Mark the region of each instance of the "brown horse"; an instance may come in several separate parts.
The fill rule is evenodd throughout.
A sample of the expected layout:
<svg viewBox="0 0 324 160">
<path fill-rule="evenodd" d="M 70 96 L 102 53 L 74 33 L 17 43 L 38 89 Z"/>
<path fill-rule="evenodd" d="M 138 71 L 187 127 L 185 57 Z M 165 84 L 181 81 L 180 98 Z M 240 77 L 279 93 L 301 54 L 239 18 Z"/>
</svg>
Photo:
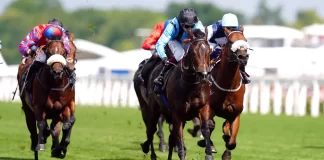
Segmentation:
<svg viewBox="0 0 324 160">
<path fill-rule="evenodd" d="M 75 93 L 74 89 L 69 89 L 68 76 L 68 69 L 74 69 L 76 47 L 73 43 L 73 34 L 70 33 L 70 45 L 71 51 L 66 57 L 64 46 L 62 40 L 56 41 L 48 41 L 46 46 L 41 47 L 41 50 L 48 56 L 47 65 L 43 65 L 36 74 L 34 79 L 31 81 L 32 85 L 32 91 L 23 90 L 23 91 L 20 97 L 22 102 L 22 107 L 24 111 L 26 120 L 27 126 L 31 135 L 31 148 L 35 154 L 35 159 L 38 159 L 38 150 L 45 150 L 46 139 L 51 133 L 53 141 L 51 149 L 52 148 L 52 157 L 64 158 L 66 154 L 68 146 L 70 142 L 70 138 L 72 127 L 75 121 L 74 111 L 75 113 Z M 20 91 L 22 88 L 22 76 L 32 62 L 36 58 L 30 58 L 26 64 L 20 64 L 17 77 Z M 60 126 L 59 122 L 63 122 L 63 136 L 61 142 L 59 143 Z M 46 119 L 53 119 L 49 130 L 47 126 Z M 37 129 L 35 123 L 37 120 L 37 126 L 39 130 L 39 134 L 37 134 Z"/>
<path fill-rule="evenodd" d="M 141 145 L 144 153 L 148 153 L 151 146 L 151 159 L 156 159 L 153 144 L 153 137 L 156 130 L 156 126 L 161 113 L 166 117 L 167 122 L 171 123 L 172 125 L 171 133 L 169 137 L 169 154 L 168 159 L 172 159 L 172 151 L 176 143 L 178 147 L 178 154 L 181 159 L 185 159 L 186 153 L 183 138 L 183 128 L 187 120 L 191 120 L 193 117 L 198 116 L 202 118 L 202 125 L 205 130 L 204 134 L 208 148 L 207 149 L 207 157 L 212 157 L 209 136 L 209 129 L 207 125 L 209 117 L 209 95 L 210 91 L 207 79 L 209 71 L 209 62 L 210 64 L 209 56 L 210 50 L 205 33 L 199 30 L 189 31 L 189 37 L 184 43 L 188 42 L 186 52 L 182 60 L 172 69 L 165 75 L 170 78 L 165 78 L 165 90 L 159 94 L 154 93 L 154 78 L 158 76 L 162 68 L 161 64 L 157 65 L 152 72 L 149 78 L 148 85 L 148 104 L 142 108 L 143 119 L 146 125 L 147 140 Z"/>
<path fill-rule="evenodd" d="M 210 113 L 225 119 L 225 121 L 223 124 L 223 138 L 226 144 L 226 149 L 223 154 L 222 157 L 223 160 L 227 160 L 231 159 L 231 150 L 236 149 L 236 138 L 239 130 L 240 122 L 240 115 L 243 110 L 243 103 L 245 90 L 245 86 L 242 82 L 240 71 L 240 67 L 245 67 L 247 63 L 249 56 L 247 52 L 249 46 L 246 39 L 243 34 L 244 28 L 245 27 L 241 26 L 240 30 L 235 31 L 231 31 L 226 28 L 224 30 L 228 39 L 228 41 L 223 48 L 222 52 L 218 58 L 211 72 L 210 82 L 212 82 L 211 93 L 211 98 L 210 105 L 212 112 Z M 197 143 L 203 147 L 205 142 L 201 141 Z M 210 128 L 211 132 L 213 131 L 215 126 L 211 125 L 212 127 Z M 216 123 L 213 121 L 214 125 Z"/>
</svg>

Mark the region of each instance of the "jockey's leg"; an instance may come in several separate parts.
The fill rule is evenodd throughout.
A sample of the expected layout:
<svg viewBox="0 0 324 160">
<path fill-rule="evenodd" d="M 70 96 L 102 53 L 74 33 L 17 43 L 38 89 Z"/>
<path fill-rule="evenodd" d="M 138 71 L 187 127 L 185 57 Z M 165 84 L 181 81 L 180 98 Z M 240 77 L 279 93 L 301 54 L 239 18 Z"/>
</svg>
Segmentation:
<svg viewBox="0 0 324 160">
<path fill-rule="evenodd" d="M 72 69 L 68 68 L 67 69 L 69 76 L 69 83 L 71 88 L 73 89 L 75 84 L 76 80 L 75 68 Z"/>
<path fill-rule="evenodd" d="M 168 42 L 168 45 L 170 49 L 173 54 L 176 61 L 179 62 L 182 58 L 184 54 L 184 50 L 181 44 L 176 40 L 172 40 Z M 156 87 L 155 88 L 154 90 L 157 92 L 160 90 L 164 82 L 164 75 L 168 70 L 172 68 L 173 65 L 168 63 L 164 65 L 162 70 L 161 71 L 158 77 L 154 79 L 154 83 Z M 167 57 L 170 58 L 172 57 Z"/>
<path fill-rule="evenodd" d="M 241 76 L 242 74 L 242 80 L 244 84 L 246 84 L 250 83 L 251 79 L 250 81 L 249 76 L 250 78 L 249 74 L 247 74 L 245 70 L 245 66 L 240 66 Z"/>
<path fill-rule="evenodd" d="M 46 55 L 43 53 L 39 53 L 34 62 L 31 64 L 28 75 L 27 75 L 26 79 L 31 82 L 33 79 L 30 78 L 33 77 L 34 74 L 36 74 L 40 67 L 45 63 L 46 59 Z M 32 89 L 31 88 L 31 83 L 29 83 L 29 85 L 27 87 L 28 90 Z"/>
<path fill-rule="evenodd" d="M 144 82 L 144 80 L 148 71 L 154 66 L 151 66 L 155 63 L 153 63 L 154 61 L 156 52 L 154 52 L 150 58 L 145 62 L 143 63 L 142 67 L 141 72 L 138 77 L 142 82 L 143 84 Z"/>
</svg>

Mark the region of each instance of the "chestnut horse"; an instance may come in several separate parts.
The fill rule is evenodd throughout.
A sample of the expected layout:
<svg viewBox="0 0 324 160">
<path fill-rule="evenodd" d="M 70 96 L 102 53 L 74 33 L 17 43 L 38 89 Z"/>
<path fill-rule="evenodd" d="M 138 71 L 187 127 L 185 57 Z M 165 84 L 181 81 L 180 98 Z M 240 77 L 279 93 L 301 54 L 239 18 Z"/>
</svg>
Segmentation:
<svg viewBox="0 0 324 160">
<path fill-rule="evenodd" d="M 70 140 L 71 131 L 75 120 L 74 111 L 75 113 L 75 92 L 74 88 L 69 89 L 68 70 L 74 70 L 76 48 L 73 42 L 74 37 L 72 33 L 69 34 L 70 46 L 70 53 L 66 55 L 62 40 L 54 41 L 46 40 L 46 46 L 42 46 L 40 50 L 46 54 L 47 58 L 47 65 L 44 64 L 37 72 L 34 79 L 31 81 L 32 85 L 32 91 L 23 90 L 20 97 L 25 115 L 27 127 L 31 135 L 31 149 L 35 154 L 35 159 L 38 159 L 38 151 L 46 149 L 45 145 L 47 137 L 51 134 L 53 141 L 51 149 L 52 149 L 52 157 L 63 158 L 65 157 Z M 22 88 L 22 76 L 25 71 L 27 71 L 29 66 L 35 59 L 33 56 L 33 58 L 29 58 L 26 64 L 20 64 L 17 77 L 20 91 Z M 63 136 L 61 142 L 59 143 L 60 126 L 59 122 L 63 122 Z M 53 119 L 49 129 L 45 119 Z M 37 126 L 39 131 L 37 135 Z"/>
<path fill-rule="evenodd" d="M 161 114 L 164 115 L 168 123 L 171 123 L 169 141 L 169 154 L 168 159 L 171 160 L 173 147 L 177 144 L 178 148 L 178 155 L 181 160 L 185 159 L 186 153 L 183 137 L 183 128 L 187 120 L 191 120 L 193 117 L 198 116 L 202 119 L 203 132 L 207 145 L 207 153 L 206 158 L 208 159 L 212 158 L 210 142 L 210 134 L 208 125 L 209 115 L 209 97 L 210 91 L 209 84 L 207 79 L 209 71 L 210 61 L 209 55 L 210 49 L 207 41 L 207 37 L 205 33 L 199 30 L 188 31 L 189 38 L 185 42 L 187 45 L 185 54 L 181 61 L 165 75 L 167 76 L 164 81 L 164 85 L 165 91 L 161 91 L 158 95 L 154 91 L 154 78 L 156 78 L 162 69 L 162 64 L 157 65 L 152 72 L 149 78 L 148 85 L 148 105 L 142 106 L 142 113 L 143 119 L 146 125 L 147 140 L 141 144 L 143 153 L 148 153 L 151 146 L 151 159 L 156 159 L 153 144 L 153 140 L 154 134 L 157 130 L 156 125 Z"/>
<path fill-rule="evenodd" d="M 245 27 L 241 26 L 239 31 L 232 31 L 226 28 L 224 30 L 227 37 L 228 41 L 223 48 L 222 52 L 215 63 L 211 73 L 210 81 L 212 82 L 211 91 L 211 97 L 210 106 L 212 111 L 214 111 L 210 113 L 225 119 L 225 121 L 223 124 L 223 139 L 225 142 L 226 149 L 223 154 L 222 157 L 223 160 L 231 160 L 231 150 L 236 149 L 236 138 L 239 130 L 240 122 L 240 116 L 243 110 L 243 103 L 245 90 L 245 86 L 242 82 L 240 71 L 240 67 L 245 67 L 247 63 L 249 56 L 246 50 L 250 49 L 246 39 L 243 33 Z M 202 140 L 197 143 L 204 148 L 204 143 Z M 214 130 L 215 125 L 211 125 L 212 127 L 210 128 L 211 132 Z"/>
</svg>

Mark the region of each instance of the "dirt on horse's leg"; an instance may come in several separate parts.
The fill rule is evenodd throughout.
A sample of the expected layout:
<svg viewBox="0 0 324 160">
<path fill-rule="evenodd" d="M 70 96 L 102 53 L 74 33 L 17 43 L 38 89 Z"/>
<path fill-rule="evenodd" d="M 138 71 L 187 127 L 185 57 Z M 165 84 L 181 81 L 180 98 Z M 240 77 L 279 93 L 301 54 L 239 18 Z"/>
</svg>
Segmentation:
<svg viewBox="0 0 324 160">
<path fill-rule="evenodd" d="M 201 118 L 201 131 L 205 141 L 206 146 L 205 153 L 206 153 L 205 160 L 213 160 L 212 151 L 212 146 L 210 137 L 211 135 L 210 128 L 212 121 L 211 122 L 210 117 L 213 117 L 213 115 L 211 115 L 209 105 L 205 105 L 200 114 Z"/>
<path fill-rule="evenodd" d="M 160 139 L 159 148 L 159 149 L 161 152 L 165 152 L 167 149 L 167 145 L 164 139 L 163 126 L 164 116 L 162 115 L 160 115 L 158 122 L 158 132 L 157 134 Z"/>
<path fill-rule="evenodd" d="M 38 143 L 37 128 L 35 122 L 36 122 L 35 115 L 28 107 L 27 104 L 25 107 L 25 105 L 21 108 L 23 108 L 25 115 L 26 124 L 28 129 L 30 133 L 31 143 L 31 150 L 33 151 L 35 150 Z"/>
<path fill-rule="evenodd" d="M 46 122 L 45 119 L 46 115 L 44 109 L 42 108 L 46 106 L 41 106 L 37 104 L 38 105 L 34 105 L 35 118 L 36 118 L 38 130 L 39 130 L 38 137 L 38 144 L 36 148 L 36 151 L 42 150 L 46 150 L 44 136 L 44 130 L 46 126 Z"/>
</svg>

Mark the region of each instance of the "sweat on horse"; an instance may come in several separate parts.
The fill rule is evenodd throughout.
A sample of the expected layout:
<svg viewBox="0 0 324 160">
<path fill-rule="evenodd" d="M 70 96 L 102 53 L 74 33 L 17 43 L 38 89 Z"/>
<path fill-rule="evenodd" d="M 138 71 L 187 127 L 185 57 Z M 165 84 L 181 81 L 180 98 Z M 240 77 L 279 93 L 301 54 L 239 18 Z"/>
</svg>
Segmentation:
<svg viewBox="0 0 324 160">
<path fill-rule="evenodd" d="M 71 52 L 67 55 L 66 55 L 62 40 L 47 40 L 46 46 L 41 46 L 38 54 L 46 54 L 47 60 L 47 64 L 43 64 L 37 73 L 33 76 L 34 78 L 29 82 L 31 86 L 30 90 L 26 89 L 22 90 L 23 84 L 23 74 L 28 71 L 29 66 L 32 64 L 36 57 L 32 57 L 28 59 L 26 64 L 20 64 L 17 77 L 19 88 L 21 92 L 20 97 L 25 115 L 27 127 L 31 135 L 31 149 L 35 154 L 35 159 L 38 159 L 38 151 L 46 149 L 45 144 L 48 136 L 52 134 L 52 157 L 64 158 L 66 154 L 68 146 L 70 142 L 70 137 L 75 118 L 74 114 L 76 106 L 75 105 L 75 92 L 74 88 L 70 88 L 68 77 L 69 75 L 69 70 L 74 70 L 75 56 L 76 48 L 73 42 L 73 34 L 70 32 L 70 44 Z M 63 136 L 61 142 L 59 142 L 60 126 L 60 122 L 63 122 Z M 49 129 L 45 119 L 53 119 Z M 37 134 L 37 127 L 39 131 Z"/>
</svg>

